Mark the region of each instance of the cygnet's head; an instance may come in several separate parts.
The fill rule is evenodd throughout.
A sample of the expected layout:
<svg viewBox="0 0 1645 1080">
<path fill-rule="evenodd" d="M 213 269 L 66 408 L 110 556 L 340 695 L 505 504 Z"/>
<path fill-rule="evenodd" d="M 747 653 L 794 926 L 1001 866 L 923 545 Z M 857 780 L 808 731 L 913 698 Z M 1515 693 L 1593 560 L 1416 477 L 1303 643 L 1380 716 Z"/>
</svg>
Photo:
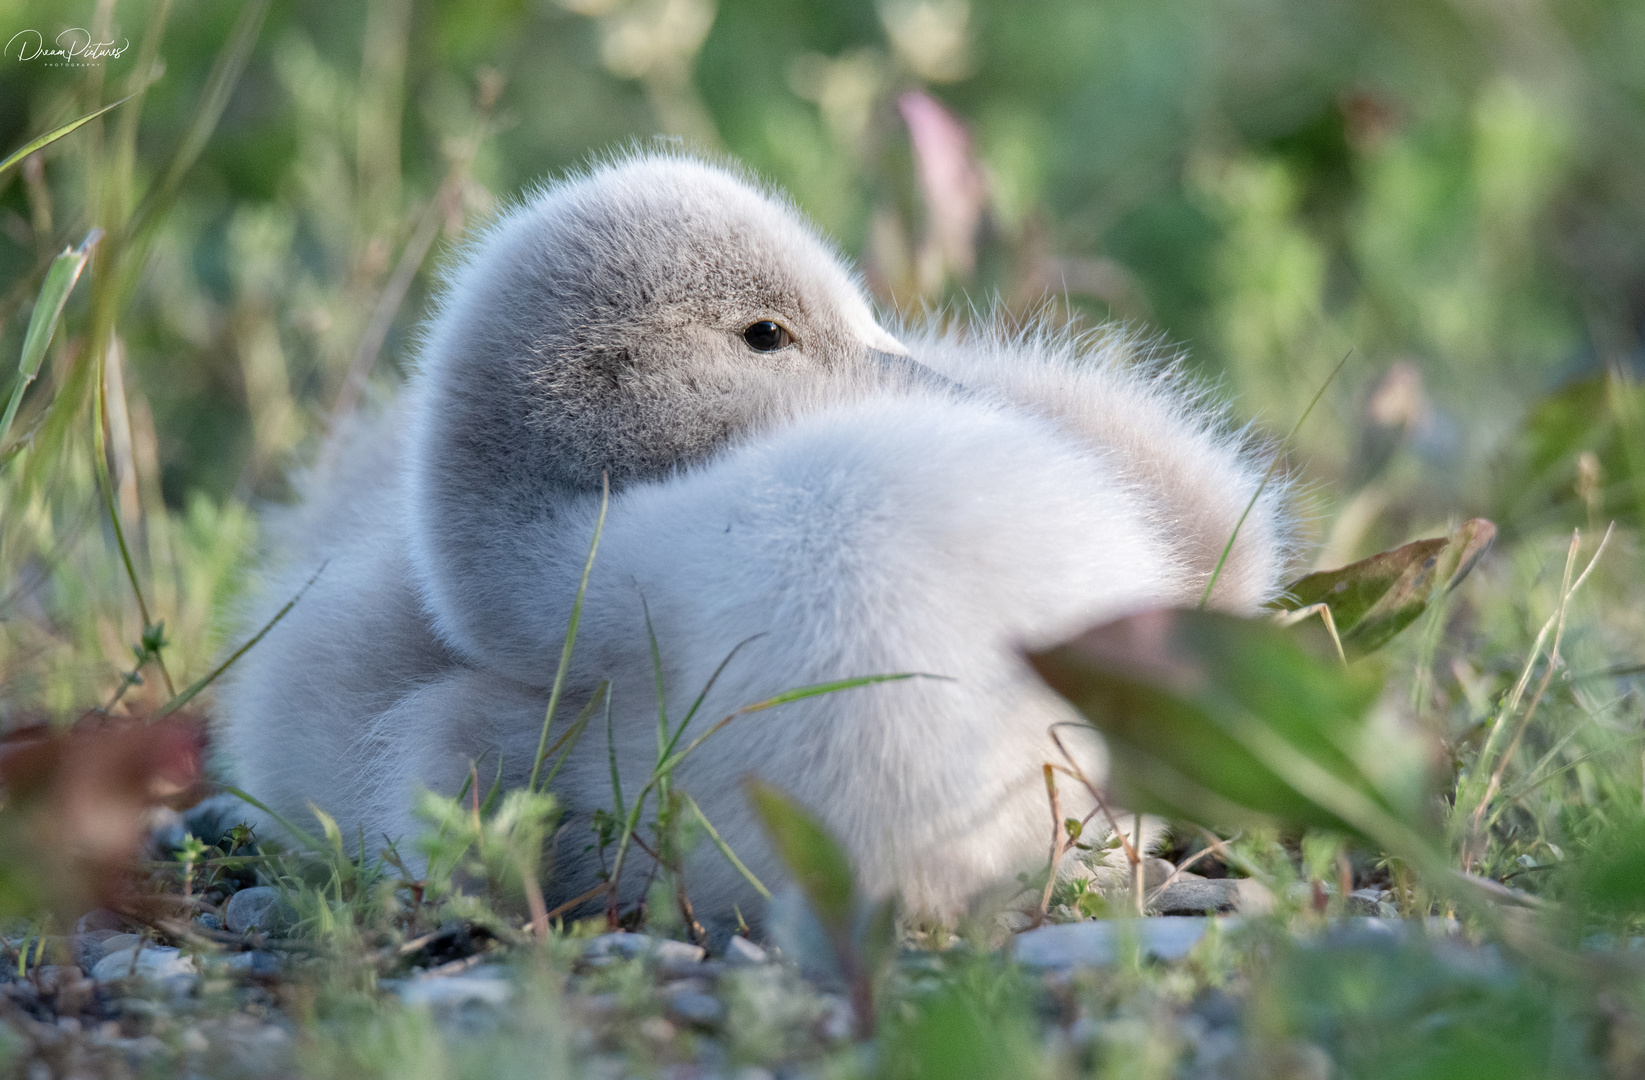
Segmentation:
<svg viewBox="0 0 1645 1080">
<path fill-rule="evenodd" d="M 907 351 L 878 324 L 852 274 L 786 202 L 722 168 L 680 155 L 632 155 L 540 190 L 498 218 L 469 248 L 447 280 L 443 302 L 425 337 L 417 377 L 408 474 L 414 562 L 444 636 L 457 645 L 474 641 L 458 608 L 473 608 L 517 559 L 504 552 L 609 474 L 614 488 L 702 460 L 730 439 L 778 417 L 823 387 L 942 381 L 907 357 Z"/>
<path fill-rule="evenodd" d="M 682 156 L 633 156 L 544 189 L 500 217 L 471 248 L 463 265 L 450 278 L 444 304 L 426 342 L 423 364 L 433 407 L 449 421 L 450 437 L 506 471 L 509 487 L 529 477 L 541 485 L 587 490 L 608 470 L 614 484 L 651 477 L 704 456 L 729 436 L 756 423 L 786 388 L 819 377 L 913 366 L 904 349 L 876 320 L 850 272 L 789 206 L 723 169 Z"/>
</svg>

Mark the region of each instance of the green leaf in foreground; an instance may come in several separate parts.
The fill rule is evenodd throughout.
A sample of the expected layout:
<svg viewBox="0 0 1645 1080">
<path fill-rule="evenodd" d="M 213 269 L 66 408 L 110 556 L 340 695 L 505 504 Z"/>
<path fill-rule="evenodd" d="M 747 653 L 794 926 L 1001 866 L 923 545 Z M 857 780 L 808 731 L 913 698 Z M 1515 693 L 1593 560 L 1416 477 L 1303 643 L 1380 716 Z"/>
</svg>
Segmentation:
<svg viewBox="0 0 1645 1080">
<path fill-rule="evenodd" d="M 773 785 L 751 778 L 745 785 L 750 802 L 781 860 L 791 873 L 830 936 L 849 934 L 854 910 L 854 882 L 848 858 L 823 825 Z"/>
<path fill-rule="evenodd" d="M 1360 656 L 1380 648 L 1423 613 L 1438 588 L 1452 589 L 1472 570 L 1494 539 L 1497 530 L 1489 520 L 1475 518 L 1465 522 L 1447 537 L 1420 540 L 1340 568 L 1310 574 L 1289 585 L 1286 597 L 1270 606 L 1292 611 L 1322 603 L 1329 608 L 1346 655 Z"/>
<path fill-rule="evenodd" d="M 896 899 L 889 896 L 870 908 L 858 894 L 849 857 L 824 825 L 779 789 L 754 777 L 745 781 L 745 791 L 775 851 L 807 899 L 831 945 L 842 976 L 847 984 L 859 1039 L 873 1035 L 876 1013 L 874 1003 L 876 982 L 896 949 Z"/>
<path fill-rule="evenodd" d="M 1378 671 L 1346 667 L 1305 650 L 1295 632 L 1268 622 L 1201 610 L 1159 609 L 1123 618 L 1094 628 L 1074 641 L 1028 657 L 1037 672 L 1103 733 L 1113 757 L 1117 797 L 1129 807 L 1157 811 L 1211 825 L 1233 826 L 1273 820 L 1295 827 L 1323 827 L 1362 836 L 1392 851 L 1420 846 L 1428 777 L 1423 747 L 1390 731 L 1376 705 L 1382 680 Z"/>
<path fill-rule="evenodd" d="M 102 229 L 92 229 L 78 249 L 66 249 L 53 260 L 38 296 L 25 333 L 18 378 L 0 422 L 0 445 L 4 444 L 25 392 L 36 376 L 67 301 L 95 245 L 102 236 Z"/>
</svg>

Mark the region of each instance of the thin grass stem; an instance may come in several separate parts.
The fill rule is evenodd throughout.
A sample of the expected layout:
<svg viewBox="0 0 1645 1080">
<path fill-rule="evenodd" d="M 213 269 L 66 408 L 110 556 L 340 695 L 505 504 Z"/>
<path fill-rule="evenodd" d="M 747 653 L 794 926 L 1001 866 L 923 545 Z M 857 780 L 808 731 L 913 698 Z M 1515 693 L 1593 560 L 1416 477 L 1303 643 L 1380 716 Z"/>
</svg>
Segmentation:
<svg viewBox="0 0 1645 1080">
<path fill-rule="evenodd" d="M 564 687 L 577 634 L 583 602 L 603 530 L 610 498 L 609 473 L 603 473 L 601 502 L 595 528 L 584 567 L 574 599 L 559 662 L 556 671 L 527 788 L 534 793 L 538 790 L 538 780 L 546 753 L 548 736 Z"/>
<path fill-rule="evenodd" d="M 253 647 L 259 643 L 293 608 L 328 566 L 329 561 L 320 565 L 296 594 L 284 605 L 257 632 L 226 659 L 209 673 L 172 698 L 155 714 L 157 718 L 169 715 L 185 705 L 201 692 L 211 685 Z"/>
<path fill-rule="evenodd" d="M 1282 459 L 1286 449 L 1353 353 L 1351 348 L 1319 388 L 1276 451 L 1273 458 L 1260 483 L 1243 510 L 1221 552 L 1201 596 L 1198 607 L 1203 610 L 1208 606 L 1215 586 L 1244 524 L 1270 482 Z"/>
<path fill-rule="evenodd" d="M 722 838 L 709 819 L 689 793 L 681 791 L 680 796 L 697 817 L 711 841 L 732 866 L 744 877 L 762 898 L 770 901 L 772 893 L 742 861 Z"/>
</svg>

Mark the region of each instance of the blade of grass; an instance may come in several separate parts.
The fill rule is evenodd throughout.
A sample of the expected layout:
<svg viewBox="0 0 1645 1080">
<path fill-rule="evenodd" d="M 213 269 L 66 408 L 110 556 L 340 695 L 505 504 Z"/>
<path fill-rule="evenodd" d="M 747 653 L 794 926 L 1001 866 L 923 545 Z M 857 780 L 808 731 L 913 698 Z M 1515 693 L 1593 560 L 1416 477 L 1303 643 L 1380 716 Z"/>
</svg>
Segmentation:
<svg viewBox="0 0 1645 1080">
<path fill-rule="evenodd" d="M 222 675 L 247 652 L 258 643 L 287 615 L 323 572 L 328 564 L 323 562 L 303 586 L 262 628 L 212 671 L 172 698 L 155 714 L 157 718 L 166 716 L 185 705 Z"/>
<path fill-rule="evenodd" d="M 99 485 L 128 580 L 137 603 L 142 624 L 143 655 L 152 657 L 161 674 L 168 696 L 175 697 L 177 692 L 162 655 L 164 641 L 160 626 L 153 620 L 142 589 L 120 517 L 115 488 L 109 467 L 106 442 L 107 386 L 105 371 L 108 349 L 104 347 L 94 359 L 95 375 L 93 421 L 94 465 Z M 152 640 L 154 648 L 148 648 Z"/>
<path fill-rule="evenodd" d="M 609 695 L 606 696 L 605 711 L 609 772 L 615 807 L 619 818 L 626 818 L 627 814 L 624 802 L 616 753 Z"/>
<path fill-rule="evenodd" d="M 570 660 L 575 642 L 584 598 L 602 533 L 609 504 L 610 491 L 609 474 L 602 474 L 602 494 L 599 513 L 585 564 L 574 599 L 560 658 L 553 682 L 549 701 L 543 722 L 537 750 L 527 787 L 532 792 L 538 791 L 538 779 L 546 753 L 548 736 L 569 669 Z"/>
<path fill-rule="evenodd" d="M 0 445 L 4 444 L 26 390 L 36 377 L 68 299 L 103 231 L 93 228 L 77 249 L 66 249 L 54 259 L 47 272 L 27 327 L 18 368 L 19 375 L 0 422 Z"/>
<path fill-rule="evenodd" d="M 494 808 L 497 799 L 501 793 L 503 772 L 503 756 L 499 751 L 498 762 L 493 783 L 488 790 L 487 794 L 480 808 L 482 815 L 489 816 Z"/>
<path fill-rule="evenodd" d="M 116 195 L 107 205 L 108 221 L 124 223 L 129 205 L 123 195 L 132 188 L 135 170 L 137 130 L 146 101 L 146 92 L 164 68 L 156 62 L 173 4 L 172 0 L 155 0 L 150 9 L 134 65 L 127 86 L 137 103 L 120 115 L 113 142 L 112 162 L 117 190 L 105 190 L 105 196 Z"/>
<path fill-rule="evenodd" d="M 740 859 L 723 839 L 696 802 L 688 793 L 681 791 L 680 796 L 695 814 L 710 839 L 727 860 L 750 884 L 764 899 L 771 900 L 772 893 Z"/>
<path fill-rule="evenodd" d="M 896 674 L 858 677 L 807 686 L 788 690 L 756 703 L 741 708 L 721 720 L 712 728 L 692 741 L 684 750 L 671 754 L 658 767 L 658 775 L 666 775 L 713 734 L 737 718 L 797 701 L 870 685 L 920 678 L 944 679 L 948 677 L 923 673 L 901 673 Z M 680 736 L 676 733 L 675 742 Z"/>
<path fill-rule="evenodd" d="M 1320 387 L 1278 448 L 1261 481 L 1242 512 L 1220 554 L 1197 606 L 1202 610 L 1207 607 L 1214 589 L 1243 525 L 1261 497 L 1281 461 L 1285 449 L 1292 441 L 1327 389 L 1335 379 L 1354 352 L 1351 348 Z"/>
<path fill-rule="evenodd" d="M 1559 624 L 1564 611 L 1564 598 L 1568 589 L 1579 537 L 1574 536 L 1567 557 L 1567 570 L 1561 585 L 1561 600 L 1538 632 L 1519 677 L 1499 710 L 1485 739 L 1470 775 L 1467 804 L 1474 805 L 1475 801 L 1472 797 L 1473 778 L 1489 774 L 1488 768 L 1493 762 L 1496 744 L 1510 719 L 1517 711 L 1545 642 Z M 1593 565 L 1591 560 L 1588 569 Z"/>
<path fill-rule="evenodd" d="M 445 209 L 450 202 L 446 185 L 429 202 L 380 296 L 347 370 L 336 399 L 329 413 L 328 430 L 335 430 L 356 406 L 366 386 L 368 377 L 417 273 L 424 263 L 445 220 Z"/>
<path fill-rule="evenodd" d="M 1624 746 L 1645 739 L 1645 732 L 1639 732 L 1619 738 L 1605 745 L 1582 754 L 1560 766 L 1545 773 L 1541 771 L 1548 766 L 1579 732 L 1577 728 L 1564 734 L 1515 788 L 1505 790 L 1500 796 L 1499 807 L 1487 824 L 1491 824 L 1504 809 L 1543 784 L 1577 767 L 1587 761 L 1610 754 Z"/>
<path fill-rule="evenodd" d="M 610 904 L 614 910 L 621 873 L 627 852 L 637 830 L 643 807 L 650 793 L 671 774 L 673 770 L 708 739 L 739 717 L 796 701 L 868 685 L 918 678 L 947 678 L 919 673 L 902 673 L 889 675 L 859 677 L 791 689 L 742 708 L 726 716 L 680 751 L 672 752 L 684 732 L 688 718 L 673 735 L 669 749 L 638 794 L 626 817 L 608 881 Z"/>
<path fill-rule="evenodd" d="M 0 162 L 0 176 L 4 174 L 36 152 L 74 132 L 86 124 L 136 97 L 135 92 L 106 105 L 32 139 Z"/>
<path fill-rule="evenodd" d="M 1560 652 L 1570 599 L 1588 578 L 1605 549 L 1614 529 L 1614 524 L 1607 530 L 1586 567 L 1573 583 L 1570 576 L 1580 538 L 1580 532 L 1574 533 L 1556 613 L 1557 622 L 1544 674 L 1513 734 L 1491 774 L 1486 789 L 1472 815 L 1472 828 L 1477 831 L 1492 800 L 1500 789 L 1504 775 L 1550 683 L 1555 670 L 1564 665 Z"/>
<path fill-rule="evenodd" d="M 161 178 L 147 193 L 134 215 L 127 235 L 132 238 L 143 236 L 155 226 L 175 195 L 183 177 L 201 153 L 220 119 L 245 67 L 260 31 L 269 6 L 269 0 L 249 0 L 242 8 L 223 46 L 218 53 L 201 95 L 182 138 Z"/>
<path fill-rule="evenodd" d="M 670 749 L 697 713 L 718 679 L 731 661 L 743 647 L 766 635 L 759 633 L 744 639 L 731 648 L 705 683 L 701 691 L 688 710 L 679 728 L 671 738 Z"/>
<path fill-rule="evenodd" d="M 659 758 L 664 755 L 664 748 L 668 741 L 669 729 L 666 710 L 666 696 L 660 656 L 660 650 L 648 606 L 642 592 L 640 599 L 648 636 L 649 645 L 653 667 L 658 707 L 658 750 Z"/>
<path fill-rule="evenodd" d="M 548 788 L 566 761 L 592 717 L 603 695 L 609 699 L 610 681 L 603 681 L 598 687 L 588 703 L 565 732 L 548 751 L 550 755 L 559 752 L 554 765 L 543 779 L 542 786 Z"/>
</svg>

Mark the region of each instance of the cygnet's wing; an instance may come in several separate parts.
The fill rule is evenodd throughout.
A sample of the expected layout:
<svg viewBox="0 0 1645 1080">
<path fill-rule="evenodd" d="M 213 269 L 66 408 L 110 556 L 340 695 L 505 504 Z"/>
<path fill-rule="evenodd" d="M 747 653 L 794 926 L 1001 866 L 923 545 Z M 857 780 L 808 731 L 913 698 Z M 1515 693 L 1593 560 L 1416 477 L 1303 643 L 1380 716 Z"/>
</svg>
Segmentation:
<svg viewBox="0 0 1645 1080">
<path fill-rule="evenodd" d="M 400 410 L 394 407 L 377 416 L 355 418 L 328 449 L 329 462 L 298 478 L 303 503 L 265 514 L 265 568 L 253 582 L 253 595 L 238 620 L 241 639 L 263 626 L 294 597 L 302 597 L 265 637 L 232 667 L 217 690 L 222 720 L 216 733 L 234 782 L 300 825 L 311 823 L 306 804 L 315 800 L 350 831 L 363 826 L 378 841 L 384 822 L 372 809 L 382 798 L 381 772 L 392 765 L 372 731 L 373 719 L 414 687 L 452 666 L 452 657 L 434 638 L 411 584 L 400 522 Z"/>
<path fill-rule="evenodd" d="M 733 848 L 761 877 L 782 878 L 748 809 L 740 783 L 750 773 L 777 784 L 820 814 L 846 845 L 869 891 L 898 890 L 910 907 L 951 917 L 979 890 L 1044 858 L 1043 763 L 1056 755 L 1046 727 L 1074 717 L 1025 667 L 1018 648 L 1057 640 L 1095 621 L 1163 602 L 1172 565 L 1126 483 L 1052 421 L 980 400 L 910 393 L 837 406 L 735 445 L 723 455 L 665 481 L 630 486 L 612 501 L 588 592 L 573 663 L 582 679 L 613 676 L 613 736 L 625 791 L 637 790 L 656 754 L 656 698 L 647 628 L 655 632 L 674 724 L 735 648 L 692 726 L 695 734 L 739 708 L 788 689 L 854 676 L 914 672 L 943 676 L 854 689 L 741 718 L 719 732 L 675 773 Z M 611 805 L 605 738 L 582 743 L 556 786 L 572 807 Z M 723 910 L 750 899 L 736 872 L 707 846 L 687 873 L 700 908 Z M 577 566 L 564 556 L 543 563 L 543 576 L 564 567 L 536 603 L 547 608 L 574 591 Z M 569 546 L 588 535 L 592 506 L 578 506 Z M 1100 777 L 1101 753 L 1089 747 L 1084 768 Z"/>
<path fill-rule="evenodd" d="M 398 528 L 398 487 L 404 460 L 403 433 L 409 418 L 406 400 L 402 397 L 380 408 L 364 408 L 346 417 L 325 444 L 317 463 L 297 473 L 292 480 L 298 498 L 289 506 L 269 508 L 262 515 L 265 563 L 278 568 L 287 564 L 317 566 L 334 550 L 359 534 L 391 532 Z"/>
<path fill-rule="evenodd" d="M 1085 441 L 1110 453 L 1115 468 L 1136 486 L 1151 508 L 1151 520 L 1176 550 L 1182 568 L 1173 589 L 1178 603 L 1197 603 L 1230 536 L 1240 531 L 1211 596 L 1214 607 L 1252 612 L 1281 591 L 1296 545 L 1296 522 L 1290 506 L 1291 485 L 1276 473 L 1242 525 L 1238 524 L 1271 462 L 1274 449 L 1230 422 L 1227 410 L 1175 362 L 1162 360 L 1117 329 L 1088 339 L 1054 332 L 1003 333 L 976 331 L 905 335 L 916 359 L 945 376 L 980 392 L 991 392 L 1064 422 Z"/>
</svg>

